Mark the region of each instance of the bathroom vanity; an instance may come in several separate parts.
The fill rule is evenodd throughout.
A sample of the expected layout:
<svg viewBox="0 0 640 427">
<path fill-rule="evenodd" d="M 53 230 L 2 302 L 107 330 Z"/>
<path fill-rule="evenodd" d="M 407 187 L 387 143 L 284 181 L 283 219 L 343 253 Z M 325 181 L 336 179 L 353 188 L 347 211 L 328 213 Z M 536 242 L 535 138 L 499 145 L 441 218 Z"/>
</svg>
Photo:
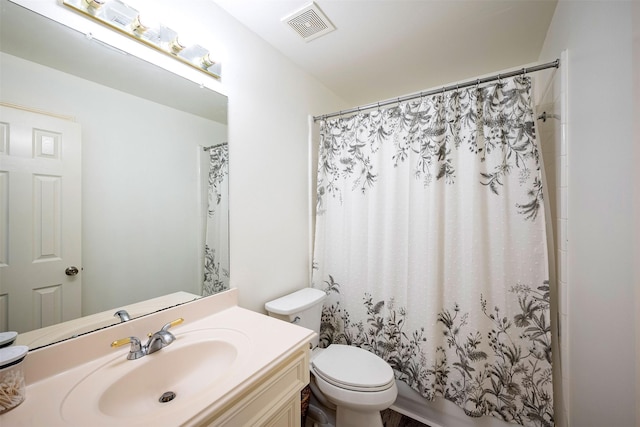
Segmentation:
<svg viewBox="0 0 640 427">
<path fill-rule="evenodd" d="M 214 296 L 204 298 L 30 352 L 24 361 L 27 386 L 25 402 L 0 417 L 0 425 L 22 426 L 115 425 L 140 426 L 144 425 L 203 426 L 300 426 L 300 393 L 309 380 L 309 343 L 315 335 L 313 331 L 237 307 L 237 290 L 230 290 Z M 145 342 L 147 334 L 155 332 L 171 322 L 175 325 L 168 328 L 176 339 L 161 350 L 129 361 L 130 344 L 114 348 L 110 345 L 115 341 L 134 336 Z M 182 317 L 184 322 L 173 322 Z"/>
</svg>

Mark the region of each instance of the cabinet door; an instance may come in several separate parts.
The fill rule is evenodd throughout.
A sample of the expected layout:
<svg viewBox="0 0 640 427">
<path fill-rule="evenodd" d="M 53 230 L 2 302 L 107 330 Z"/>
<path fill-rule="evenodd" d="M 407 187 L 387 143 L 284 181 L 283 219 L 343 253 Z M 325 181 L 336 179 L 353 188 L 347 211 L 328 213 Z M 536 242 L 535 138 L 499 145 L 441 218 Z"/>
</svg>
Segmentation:
<svg viewBox="0 0 640 427">
<path fill-rule="evenodd" d="M 291 356 L 275 367 L 253 387 L 249 388 L 239 400 L 224 412 L 210 415 L 211 419 L 206 425 L 210 427 L 227 427 L 300 426 L 301 421 L 300 392 L 308 384 L 309 376 L 309 359 L 308 342 L 292 352 Z"/>
<path fill-rule="evenodd" d="M 294 396 L 289 400 L 284 403 L 277 413 L 264 424 L 265 427 L 299 427 L 301 422 L 300 399 Z"/>
</svg>

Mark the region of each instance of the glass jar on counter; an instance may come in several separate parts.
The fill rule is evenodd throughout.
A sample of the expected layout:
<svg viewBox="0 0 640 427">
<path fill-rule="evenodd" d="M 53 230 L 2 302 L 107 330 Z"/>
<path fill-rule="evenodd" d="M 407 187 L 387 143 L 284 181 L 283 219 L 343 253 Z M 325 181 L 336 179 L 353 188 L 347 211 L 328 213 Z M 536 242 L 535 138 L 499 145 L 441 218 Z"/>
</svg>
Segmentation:
<svg viewBox="0 0 640 427">
<path fill-rule="evenodd" d="M 26 356 L 28 351 L 28 346 L 8 346 L 10 347 L 0 348 L 0 414 L 4 413 L 14 408 L 24 401 L 26 391 L 25 376 L 22 362 Z"/>
</svg>

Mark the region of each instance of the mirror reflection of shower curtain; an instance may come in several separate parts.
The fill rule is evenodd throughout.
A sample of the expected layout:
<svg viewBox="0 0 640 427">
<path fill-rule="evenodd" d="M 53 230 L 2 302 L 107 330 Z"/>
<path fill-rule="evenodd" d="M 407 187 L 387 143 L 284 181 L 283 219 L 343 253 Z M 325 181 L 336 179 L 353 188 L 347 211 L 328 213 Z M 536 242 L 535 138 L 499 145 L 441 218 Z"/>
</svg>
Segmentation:
<svg viewBox="0 0 640 427">
<path fill-rule="evenodd" d="M 229 244 L 228 183 L 228 145 L 226 143 L 213 147 L 209 150 L 208 197 L 208 206 L 205 237 L 204 275 L 202 295 L 207 296 L 229 289 L 229 253 L 228 248 Z"/>
</svg>

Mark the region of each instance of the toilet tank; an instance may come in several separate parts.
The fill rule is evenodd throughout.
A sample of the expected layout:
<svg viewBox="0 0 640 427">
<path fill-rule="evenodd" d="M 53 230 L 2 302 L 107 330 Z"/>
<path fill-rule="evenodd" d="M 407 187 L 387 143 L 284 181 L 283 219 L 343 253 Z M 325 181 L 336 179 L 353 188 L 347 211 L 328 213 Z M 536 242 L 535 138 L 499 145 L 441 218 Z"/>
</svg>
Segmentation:
<svg viewBox="0 0 640 427">
<path fill-rule="evenodd" d="M 270 316 L 310 329 L 319 334 L 322 310 L 322 304 L 327 294 L 321 290 L 313 288 L 305 288 L 266 303 L 265 308 Z M 317 335 L 312 341 L 312 346 L 316 347 L 318 343 Z"/>
</svg>

